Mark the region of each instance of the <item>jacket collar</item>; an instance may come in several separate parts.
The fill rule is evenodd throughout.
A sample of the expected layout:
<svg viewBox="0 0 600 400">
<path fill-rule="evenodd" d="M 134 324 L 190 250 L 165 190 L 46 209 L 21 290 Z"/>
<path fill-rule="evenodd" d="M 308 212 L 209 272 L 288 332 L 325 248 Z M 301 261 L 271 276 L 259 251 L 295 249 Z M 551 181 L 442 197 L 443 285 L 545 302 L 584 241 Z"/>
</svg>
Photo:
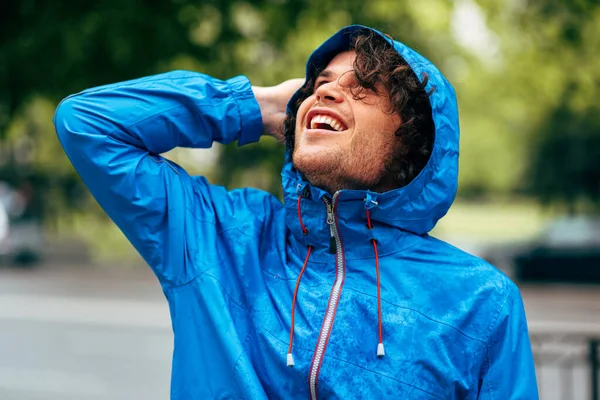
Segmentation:
<svg viewBox="0 0 600 400">
<path fill-rule="evenodd" d="M 333 196 L 302 181 L 295 181 L 284 179 L 286 218 L 287 225 L 291 232 L 291 245 L 295 253 L 301 255 L 305 253 L 308 246 L 312 246 L 311 263 L 332 263 L 335 259 L 335 253 L 331 247 L 331 231 L 328 221 L 328 211 L 327 202 L 329 202 L 334 213 L 334 221 L 337 225 L 346 260 L 370 259 L 374 257 L 371 239 L 376 239 L 381 257 L 400 251 L 417 244 L 418 236 L 392 225 L 388 223 L 384 207 L 380 208 L 380 195 L 372 192 L 342 190 Z M 372 229 L 367 227 L 367 209 L 369 209 Z M 304 234 L 303 225 L 308 233 Z M 297 206 L 300 198 L 300 207 Z"/>
</svg>

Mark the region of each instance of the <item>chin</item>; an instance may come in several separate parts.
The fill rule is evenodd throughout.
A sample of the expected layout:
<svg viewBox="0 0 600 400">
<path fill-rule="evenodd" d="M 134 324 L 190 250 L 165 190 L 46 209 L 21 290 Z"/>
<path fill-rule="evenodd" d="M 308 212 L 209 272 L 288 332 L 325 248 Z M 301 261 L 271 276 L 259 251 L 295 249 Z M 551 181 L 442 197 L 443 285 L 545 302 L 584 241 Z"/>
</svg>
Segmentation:
<svg viewBox="0 0 600 400">
<path fill-rule="evenodd" d="M 339 168 L 339 158 L 334 155 L 331 151 L 319 151 L 316 149 L 310 149 L 302 148 L 294 150 L 292 157 L 293 166 L 307 178 L 311 184 L 318 186 L 317 181 L 322 181 L 324 177 L 331 177 L 336 175 L 336 168 Z"/>
<path fill-rule="evenodd" d="M 292 156 L 292 162 L 294 166 L 307 180 L 312 185 L 323 189 L 331 193 L 341 189 L 385 191 L 390 189 L 382 190 L 381 184 L 386 172 L 384 165 L 380 166 L 372 162 L 359 162 L 365 160 L 358 160 L 352 163 L 352 167 L 350 171 L 345 168 L 348 164 L 344 162 L 340 154 L 329 149 L 325 150 L 316 148 L 316 146 L 297 147 Z"/>
<path fill-rule="evenodd" d="M 324 170 L 331 171 L 331 164 L 326 156 L 321 153 L 317 152 L 298 151 L 294 151 L 292 158 L 292 160 L 294 167 L 303 172 L 307 172 L 313 170 Z"/>
</svg>

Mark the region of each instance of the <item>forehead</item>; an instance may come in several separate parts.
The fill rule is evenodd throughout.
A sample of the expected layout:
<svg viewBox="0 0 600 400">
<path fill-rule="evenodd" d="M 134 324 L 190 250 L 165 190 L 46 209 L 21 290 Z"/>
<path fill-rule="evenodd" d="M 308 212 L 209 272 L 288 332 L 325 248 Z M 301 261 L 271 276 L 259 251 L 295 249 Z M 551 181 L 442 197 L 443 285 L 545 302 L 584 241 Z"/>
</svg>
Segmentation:
<svg viewBox="0 0 600 400">
<path fill-rule="evenodd" d="M 356 55 L 356 51 L 345 51 L 338 54 L 332 58 L 325 68 L 318 76 L 322 76 L 339 75 L 350 70 L 353 70 L 354 66 L 353 66 Z"/>
</svg>

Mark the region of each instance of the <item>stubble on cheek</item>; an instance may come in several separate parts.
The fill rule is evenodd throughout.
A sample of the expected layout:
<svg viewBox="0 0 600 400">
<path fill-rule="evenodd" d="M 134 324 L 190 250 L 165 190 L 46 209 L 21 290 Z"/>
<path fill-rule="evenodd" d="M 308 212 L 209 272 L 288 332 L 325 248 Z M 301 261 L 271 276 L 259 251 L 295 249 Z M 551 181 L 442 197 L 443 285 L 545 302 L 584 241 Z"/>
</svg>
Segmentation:
<svg viewBox="0 0 600 400">
<path fill-rule="evenodd" d="M 344 160 L 344 171 L 346 180 L 350 183 L 353 189 L 369 189 L 374 190 L 387 174 L 386 164 L 393 154 L 395 143 L 390 140 L 371 140 L 369 136 L 365 135 L 361 135 L 352 141 L 350 154 Z"/>
</svg>

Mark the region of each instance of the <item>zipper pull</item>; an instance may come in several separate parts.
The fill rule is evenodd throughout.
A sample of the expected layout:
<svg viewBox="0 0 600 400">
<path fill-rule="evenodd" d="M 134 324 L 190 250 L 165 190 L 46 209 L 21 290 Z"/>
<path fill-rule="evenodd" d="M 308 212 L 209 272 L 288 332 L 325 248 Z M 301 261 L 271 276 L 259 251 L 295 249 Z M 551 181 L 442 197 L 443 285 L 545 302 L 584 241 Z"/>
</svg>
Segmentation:
<svg viewBox="0 0 600 400">
<path fill-rule="evenodd" d="M 324 201 L 326 202 L 327 212 L 327 224 L 329 225 L 330 229 L 330 243 L 329 250 L 330 254 L 336 254 L 337 250 L 336 242 L 335 238 L 333 225 L 335 221 L 334 216 L 333 207 L 328 201 Z"/>
</svg>

